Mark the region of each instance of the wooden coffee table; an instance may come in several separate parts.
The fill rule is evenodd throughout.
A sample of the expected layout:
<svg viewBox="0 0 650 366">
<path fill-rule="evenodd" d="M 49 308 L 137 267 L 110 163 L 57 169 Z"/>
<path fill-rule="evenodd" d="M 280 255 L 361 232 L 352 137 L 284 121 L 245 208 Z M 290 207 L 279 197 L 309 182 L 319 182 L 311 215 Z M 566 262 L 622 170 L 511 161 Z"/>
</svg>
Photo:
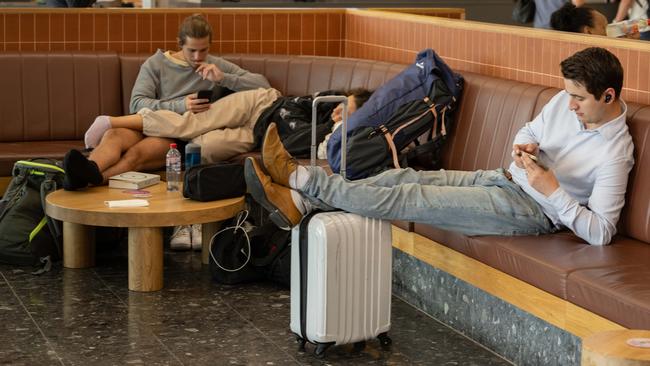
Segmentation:
<svg viewBox="0 0 650 366">
<path fill-rule="evenodd" d="M 244 197 L 207 202 L 199 202 L 183 198 L 182 192 L 166 192 L 166 183 L 162 182 L 157 185 L 143 188 L 151 193 L 151 197 L 146 198 L 149 202 L 149 207 L 109 208 L 104 202 L 108 200 L 121 200 L 134 198 L 131 194 L 125 193 L 123 189 L 110 189 L 106 186 L 100 186 L 78 191 L 57 190 L 46 197 L 46 213 L 53 218 L 63 221 L 63 266 L 67 268 L 87 268 L 95 265 L 95 243 L 93 226 L 128 227 L 129 289 L 135 291 L 157 291 L 163 287 L 163 242 L 162 227 L 195 224 L 202 224 L 202 238 L 203 242 L 202 257 L 203 263 L 208 264 L 209 241 L 219 226 L 219 222 L 233 217 L 244 208 Z"/>
<path fill-rule="evenodd" d="M 650 330 L 619 329 L 599 332 L 583 338 L 582 343 L 581 366 L 650 366 Z"/>
</svg>

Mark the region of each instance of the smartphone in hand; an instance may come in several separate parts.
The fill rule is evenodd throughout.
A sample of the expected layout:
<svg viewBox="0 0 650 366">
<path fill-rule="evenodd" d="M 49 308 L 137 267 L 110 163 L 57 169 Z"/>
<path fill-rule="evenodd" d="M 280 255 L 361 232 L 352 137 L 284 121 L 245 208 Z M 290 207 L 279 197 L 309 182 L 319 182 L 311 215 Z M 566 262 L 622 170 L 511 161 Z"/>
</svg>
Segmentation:
<svg viewBox="0 0 650 366">
<path fill-rule="evenodd" d="M 199 90 L 197 94 L 197 98 L 200 99 L 206 99 L 208 100 L 207 104 L 208 103 L 212 96 L 212 90 L 208 89 L 209 90 Z"/>
<path fill-rule="evenodd" d="M 547 170 L 547 167 L 542 164 L 539 160 L 538 157 L 532 154 L 525 152 L 521 152 L 517 155 L 521 156 L 522 154 L 526 154 L 535 164 L 546 170 Z"/>
</svg>

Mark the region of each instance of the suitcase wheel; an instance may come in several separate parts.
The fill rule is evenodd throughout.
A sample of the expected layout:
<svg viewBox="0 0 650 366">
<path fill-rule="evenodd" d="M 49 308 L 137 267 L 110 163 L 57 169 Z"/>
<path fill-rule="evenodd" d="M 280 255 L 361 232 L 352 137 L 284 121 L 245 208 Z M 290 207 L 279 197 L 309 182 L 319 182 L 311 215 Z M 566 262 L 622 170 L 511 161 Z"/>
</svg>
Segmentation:
<svg viewBox="0 0 650 366">
<path fill-rule="evenodd" d="M 301 352 L 305 352 L 306 350 L 305 348 L 306 340 L 299 336 L 298 337 L 297 335 L 296 340 L 299 344 L 298 351 Z"/>
<path fill-rule="evenodd" d="M 323 359 L 325 357 L 325 353 L 328 348 L 333 344 L 331 343 L 319 343 L 321 344 L 317 344 L 317 346 L 315 350 L 314 351 L 314 356 L 319 359 Z"/>
<path fill-rule="evenodd" d="M 379 338 L 380 344 L 383 350 L 389 350 L 392 343 L 392 342 L 391 338 L 386 334 L 388 333 L 382 333 L 377 336 L 378 340 Z"/>
<path fill-rule="evenodd" d="M 353 345 L 353 351 L 354 353 L 358 353 L 364 350 L 366 346 L 366 342 L 364 341 L 358 341 L 360 342 L 355 342 Z"/>
</svg>

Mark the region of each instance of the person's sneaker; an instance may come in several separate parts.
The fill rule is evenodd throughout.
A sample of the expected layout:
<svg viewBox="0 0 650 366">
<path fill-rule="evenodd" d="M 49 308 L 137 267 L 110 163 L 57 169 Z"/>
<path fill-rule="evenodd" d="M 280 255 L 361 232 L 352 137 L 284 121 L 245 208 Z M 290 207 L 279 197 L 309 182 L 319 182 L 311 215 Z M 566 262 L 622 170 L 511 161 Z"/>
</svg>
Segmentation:
<svg viewBox="0 0 650 366">
<path fill-rule="evenodd" d="M 191 226 L 191 244 L 192 250 L 196 251 L 200 251 L 202 248 L 202 225 L 200 224 L 194 224 L 192 225 Z"/>
<path fill-rule="evenodd" d="M 253 157 L 248 157 L 245 161 L 245 178 L 249 192 L 257 202 L 270 212 L 269 217 L 277 226 L 285 230 L 289 230 L 293 227 L 299 224 L 303 216 L 296 206 L 291 195 L 291 189 L 272 182 L 270 177 L 264 173 L 261 167 Z"/>
<path fill-rule="evenodd" d="M 189 225 L 184 225 L 182 226 L 176 226 L 171 237 L 170 244 L 170 248 L 173 250 L 188 250 L 192 248 L 191 233 L 191 229 Z"/>
<path fill-rule="evenodd" d="M 276 123 L 271 123 L 268 127 L 265 134 L 261 150 L 262 162 L 264 168 L 271 178 L 273 182 L 289 188 L 289 177 L 297 168 L 297 164 L 295 160 L 285 148 L 278 133 Z"/>
</svg>

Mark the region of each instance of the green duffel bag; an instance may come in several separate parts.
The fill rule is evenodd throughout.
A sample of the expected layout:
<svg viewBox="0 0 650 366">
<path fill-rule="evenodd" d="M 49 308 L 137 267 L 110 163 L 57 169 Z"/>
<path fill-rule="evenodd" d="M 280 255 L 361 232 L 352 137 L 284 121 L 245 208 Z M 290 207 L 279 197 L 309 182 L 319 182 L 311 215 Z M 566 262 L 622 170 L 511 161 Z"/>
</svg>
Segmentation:
<svg viewBox="0 0 650 366">
<path fill-rule="evenodd" d="M 11 181 L 5 193 L 0 201 L 0 262 L 5 264 L 26 265 L 32 265 L 40 268 L 33 273 L 38 274 L 49 270 L 52 262 L 60 260 L 62 256 L 60 241 L 61 237 L 61 232 L 59 223 L 48 217 L 44 212 L 45 198 L 48 194 L 62 187 L 64 176 L 64 170 L 60 167 L 62 163 L 49 159 L 34 159 L 27 161 L 19 161 L 14 164 Z"/>
</svg>

